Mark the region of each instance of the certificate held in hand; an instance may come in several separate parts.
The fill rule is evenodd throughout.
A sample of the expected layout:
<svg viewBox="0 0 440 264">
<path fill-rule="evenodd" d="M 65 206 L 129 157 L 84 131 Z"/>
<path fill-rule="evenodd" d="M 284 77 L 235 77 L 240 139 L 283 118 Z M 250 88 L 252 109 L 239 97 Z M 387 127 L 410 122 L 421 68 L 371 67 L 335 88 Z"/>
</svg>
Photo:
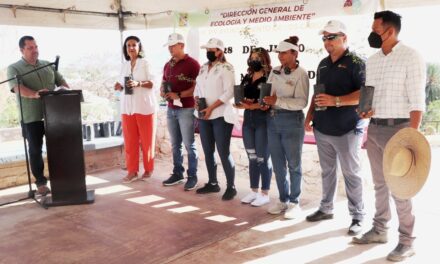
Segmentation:
<svg viewBox="0 0 440 264">
<path fill-rule="evenodd" d="M 271 88 L 272 84 L 270 83 L 261 83 L 258 85 L 259 91 L 260 89 L 259 99 L 258 101 L 260 105 L 264 106 L 266 104 L 263 101 L 264 97 L 269 96 L 270 96 L 271 92 Z"/>
<path fill-rule="evenodd" d="M 240 85 L 234 85 L 234 104 L 239 106 L 244 99 L 244 86 Z"/>
<path fill-rule="evenodd" d="M 362 86 L 360 90 L 359 107 L 359 113 L 366 113 L 372 110 L 372 106 L 374 91 L 374 86 Z"/>
</svg>

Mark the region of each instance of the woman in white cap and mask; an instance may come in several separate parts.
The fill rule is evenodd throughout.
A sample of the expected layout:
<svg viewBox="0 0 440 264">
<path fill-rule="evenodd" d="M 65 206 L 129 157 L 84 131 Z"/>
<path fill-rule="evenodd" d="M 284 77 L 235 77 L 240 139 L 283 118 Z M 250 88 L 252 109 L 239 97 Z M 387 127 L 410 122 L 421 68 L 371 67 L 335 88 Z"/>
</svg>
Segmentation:
<svg viewBox="0 0 440 264">
<path fill-rule="evenodd" d="M 199 111 L 199 131 L 209 177 L 209 181 L 204 187 L 197 189 L 197 193 L 202 194 L 219 192 L 220 188 L 217 179 L 217 167 L 214 154 L 216 145 L 227 180 L 227 188 L 222 198 L 224 200 L 232 200 L 237 193 L 234 185 L 235 175 L 235 166 L 234 161 L 230 152 L 230 144 L 234 120 L 229 119 L 225 114 L 225 110 L 232 106 L 230 102 L 233 96 L 233 87 L 235 83 L 234 72 L 233 66 L 226 62 L 224 54 L 224 45 L 222 41 L 215 38 L 211 38 L 206 45 L 201 46 L 207 50 L 207 56 L 208 62 L 201 67 L 200 72 L 196 80 L 195 96 L 196 100 L 196 107 Z M 200 100 L 206 101 L 206 107 L 205 109 Z"/>
<path fill-rule="evenodd" d="M 301 180 L 302 176 L 301 161 L 302 146 L 304 137 L 304 115 L 302 110 L 307 106 L 309 94 L 309 80 L 307 72 L 300 66 L 297 59 L 299 51 L 298 42 L 298 37 L 294 36 L 282 41 L 281 41 L 275 50 L 278 54 L 281 66 L 275 67 L 271 72 L 268 79 L 268 83 L 272 83 L 272 87 L 271 96 L 267 96 L 263 100 L 266 104 L 271 106 L 268 117 L 268 143 L 279 193 L 279 201 L 268 208 L 268 213 L 273 214 L 280 214 L 284 212 L 284 217 L 288 219 L 297 218 L 300 211 L 299 202 L 299 198 L 301 190 Z M 289 173 L 290 181 L 286 180 Z"/>
</svg>

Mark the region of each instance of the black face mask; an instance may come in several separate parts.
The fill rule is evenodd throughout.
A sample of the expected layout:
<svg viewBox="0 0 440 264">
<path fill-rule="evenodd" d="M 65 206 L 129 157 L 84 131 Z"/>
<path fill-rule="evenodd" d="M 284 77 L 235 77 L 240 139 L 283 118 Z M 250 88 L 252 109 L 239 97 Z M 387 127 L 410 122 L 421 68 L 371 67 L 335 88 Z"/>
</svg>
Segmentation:
<svg viewBox="0 0 440 264">
<path fill-rule="evenodd" d="M 210 62 L 214 62 L 217 58 L 214 51 L 207 51 L 206 56 L 207 54 L 207 58 Z"/>
<path fill-rule="evenodd" d="M 371 32 L 368 38 L 368 40 L 370 47 L 375 48 L 381 48 L 382 44 L 383 44 L 383 40 L 382 40 L 381 36 L 387 32 L 389 28 L 388 28 L 381 34 L 379 34 L 375 32 Z"/>
<path fill-rule="evenodd" d="M 256 72 L 260 71 L 263 67 L 263 66 L 261 62 L 262 61 L 256 60 L 249 60 L 248 63 L 248 65 L 252 71 Z"/>
<path fill-rule="evenodd" d="M 381 48 L 383 42 L 381 37 L 382 36 L 375 32 L 371 32 L 368 38 L 368 41 L 371 48 Z"/>
</svg>

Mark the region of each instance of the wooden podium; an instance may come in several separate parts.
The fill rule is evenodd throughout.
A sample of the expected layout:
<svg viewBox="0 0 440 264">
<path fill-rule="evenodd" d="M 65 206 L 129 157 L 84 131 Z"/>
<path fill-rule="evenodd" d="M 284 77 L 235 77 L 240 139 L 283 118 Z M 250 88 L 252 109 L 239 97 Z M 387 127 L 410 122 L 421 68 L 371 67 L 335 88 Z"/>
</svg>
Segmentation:
<svg viewBox="0 0 440 264">
<path fill-rule="evenodd" d="M 81 112 L 80 103 L 82 99 L 82 90 L 60 90 L 39 93 L 42 99 L 43 107 L 45 131 L 48 165 L 51 189 L 51 196 L 47 196 L 42 202 L 44 206 L 59 206 L 64 205 L 87 204 L 94 202 L 94 190 L 87 191 L 85 179 L 85 167 L 82 135 Z"/>
</svg>

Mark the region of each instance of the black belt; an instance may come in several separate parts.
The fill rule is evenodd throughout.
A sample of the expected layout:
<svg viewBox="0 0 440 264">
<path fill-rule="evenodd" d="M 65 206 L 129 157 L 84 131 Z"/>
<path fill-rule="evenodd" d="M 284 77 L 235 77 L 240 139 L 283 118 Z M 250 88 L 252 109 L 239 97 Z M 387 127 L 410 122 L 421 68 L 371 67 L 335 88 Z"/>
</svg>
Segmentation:
<svg viewBox="0 0 440 264">
<path fill-rule="evenodd" d="M 370 123 L 373 124 L 381 126 L 393 126 L 405 123 L 410 121 L 410 119 L 408 118 L 399 118 L 391 119 L 393 118 L 387 119 L 375 118 L 371 118 Z"/>
<path fill-rule="evenodd" d="M 303 113 L 302 110 L 295 110 L 279 109 L 271 109 L 269 110 L 270 116 L 274 116 L 275 114 L 286 113 L 293 113 L 298 114 Z"/>
</svg>

